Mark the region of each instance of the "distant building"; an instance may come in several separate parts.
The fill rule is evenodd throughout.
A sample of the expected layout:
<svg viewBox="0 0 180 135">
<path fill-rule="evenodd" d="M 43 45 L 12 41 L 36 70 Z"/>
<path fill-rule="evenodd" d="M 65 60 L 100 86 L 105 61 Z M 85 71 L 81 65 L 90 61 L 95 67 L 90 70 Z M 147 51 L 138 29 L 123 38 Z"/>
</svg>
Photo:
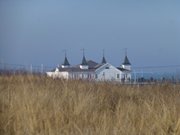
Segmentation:
<svg viewBox="0 0 180 135">
<path fill-rule="evenodd" d="M 92 80 L 99 81 L 108 81 L 125 82 L 129 82 L 131 79 L 131 65 L 126 54 L 124 61 L 120 67 L 115 67 L 109 63 L 107 63 L 105 58 L 103 54 L 102 62 L 100 64 L 95 62 L 91 60 L 87 61 L 83 53 L 83 56 L 81 64 L 74 66 L 70 66 L 69 62 L 66 56 L 65 54 L 65 56 L 64 63 L 60 66 L 49 72 L 47 72 L 47 76 L 55 78 L 72 79 Z"/>
</svg>

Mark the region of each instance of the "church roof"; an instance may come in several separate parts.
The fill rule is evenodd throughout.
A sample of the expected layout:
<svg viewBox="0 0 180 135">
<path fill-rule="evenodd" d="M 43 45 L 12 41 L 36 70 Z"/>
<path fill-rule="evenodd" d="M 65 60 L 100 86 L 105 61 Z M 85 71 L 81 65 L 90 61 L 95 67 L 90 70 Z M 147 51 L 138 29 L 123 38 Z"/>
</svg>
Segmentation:
<svg viewBox="0 0 180 135">
<path fill-rule="evenodd" d="M 63 72 L 61 71 L 75 72 L 93 72 L 98 68 L 102 66 L 104 64 L 99 64 L 91 60 L 87 60 L 89 61 L 85 61 L 87 62 L 87 67 L 88 65 L 89 69 L 82 69 L 78 66 L 82 64 L 77 65 L 73 67 L 63 68 L 59 67 L 59 71 Z"/>
<path fill-rule="evenodd" d="M 88 60 L 87 62 L 87 66 L 88 65 L 90 69 L 94 68 L 99 64 L 97 63 L 92 60 Z"/>
<path fill-rule="evenodd" d="M 81 69 L 80 67 L 76 67 L 62 68 L 60 66 L 59 71 L 62 72 L 64 71 L 69 72 L 92 72 L 96 70 L 97 69 Z"/>
<path fill-rule="evenodd" d="M 116 68 L 123 72 L 125 71 L 126 72 L 132 72 L 130 70 L 120 67 L 118 67 Z"/>
<path fill-rule="evenodd" d="M 87 67 L 88 65 L 89 69 L 93 69 L 97 67 L 99 64 L 96 62 L 92 60 L 88 60 L 86 61 L 87 63 Z M 80 67 L 78 66 L 82 65 L 82 63 L 75 66 L 76 67 Z"/>
<path fill-rule="evenodd" d="M 130 63 L 128 58 L 127 55 L 126 55 L 124 59 L 124 62 L 121 64 L 126 65 L 131 65 L 131 63 Z"/>
<path fill-rule="evenodd" d="M 103 64 L 107 63 L 105 57 L 103 56 L 101 64 L 102 63 Z"/>
<path fill-rule="evenodd" d="M 88 65 L 86 59 L 84 55 L 82 61 L 81 65 Z"/>
<path fill-rule="evenodd" d="M 66 56 L 65 57 L 63 65 L 66 66 L 70 66 L 69 62 Z"/>
</svg>

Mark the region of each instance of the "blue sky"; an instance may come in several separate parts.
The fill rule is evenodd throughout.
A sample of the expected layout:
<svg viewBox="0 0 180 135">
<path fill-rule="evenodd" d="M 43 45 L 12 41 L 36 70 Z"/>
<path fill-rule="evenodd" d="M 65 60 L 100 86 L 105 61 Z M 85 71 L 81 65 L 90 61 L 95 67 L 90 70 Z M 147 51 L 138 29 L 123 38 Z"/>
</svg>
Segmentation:
<svg viewBox="0 0 180 135">
<path fill-rule="evenodd" d="M 29 64 L 38 65 L 43 64 L 47 66 L 53 66 L 62 63 L 64 58 L 63 50 L 66 49 L 69 61 L 72 65 L 80 63 L 82 58 L 82 53 L 81 49 L 85 48 L 85 54 L 87 59 L 92 59 L 98 62 L 100 62 L 102 58 L 102 50 L 105 49 L 105 55 L 108 62 L 118 67 L 123 62 L 125 49 L 123 48 L 128 48 L 128 56 L 133 66 L 148 66 L 171 65 L 176 65 L 180 64 L 180 11 L 180 2 L 177 0 L 90 0 L 88 1 L 82 0 L 12 0 L 0 0 L 0 59 L 7 63 L 22 64 L 28 65 Z"/>
</svg>

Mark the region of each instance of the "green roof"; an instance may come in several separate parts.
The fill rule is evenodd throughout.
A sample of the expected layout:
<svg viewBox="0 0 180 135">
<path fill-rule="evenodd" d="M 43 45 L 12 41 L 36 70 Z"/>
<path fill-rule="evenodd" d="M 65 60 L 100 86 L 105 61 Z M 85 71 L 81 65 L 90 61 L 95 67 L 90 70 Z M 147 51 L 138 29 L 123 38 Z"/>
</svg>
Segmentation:
<svg viewBox="0 0 180 135">
<path fill-rule="evenodd" d="M 105 57 L 103 56 L 101 64 L 102 63 L 103 64 L 107 63 Z"/>
<path fill-rule="evenodd" d="M 131 65 L 131 63 L 129 61 L 128 57 L 126 55 L 123 63 L 123 65 Z"/>
<path fill-rule="evenodd" d="M 88 65 L 86 59 L 84 55 L 82 61 L 81 65 Z"/>
<path fill-rule="evenodd" d="M 70 66 L 70 65 L 66 56 L 65 57 L 63 65 L 66 66 Z"/>
</svg>

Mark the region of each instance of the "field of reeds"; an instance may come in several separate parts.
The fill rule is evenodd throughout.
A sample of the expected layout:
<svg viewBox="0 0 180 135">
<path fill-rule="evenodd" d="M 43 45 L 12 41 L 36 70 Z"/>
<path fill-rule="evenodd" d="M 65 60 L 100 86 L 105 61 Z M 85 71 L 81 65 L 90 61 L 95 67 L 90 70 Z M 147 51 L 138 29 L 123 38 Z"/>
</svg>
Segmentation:
<svg viewBox="0 0 180 135">
<path fill-rule="evenodd" d="M 69 81 L 49 78 L 41 76 L 23 75 L 12 76 L 0 76 L 0 135 L 180 135 L 180 86 L 176 84 L 169 84 L 167 83 L 141 86 L 135 85 L 125 85 L 106 83 L 99 83 L 83 81 Z"/>
</svg>

